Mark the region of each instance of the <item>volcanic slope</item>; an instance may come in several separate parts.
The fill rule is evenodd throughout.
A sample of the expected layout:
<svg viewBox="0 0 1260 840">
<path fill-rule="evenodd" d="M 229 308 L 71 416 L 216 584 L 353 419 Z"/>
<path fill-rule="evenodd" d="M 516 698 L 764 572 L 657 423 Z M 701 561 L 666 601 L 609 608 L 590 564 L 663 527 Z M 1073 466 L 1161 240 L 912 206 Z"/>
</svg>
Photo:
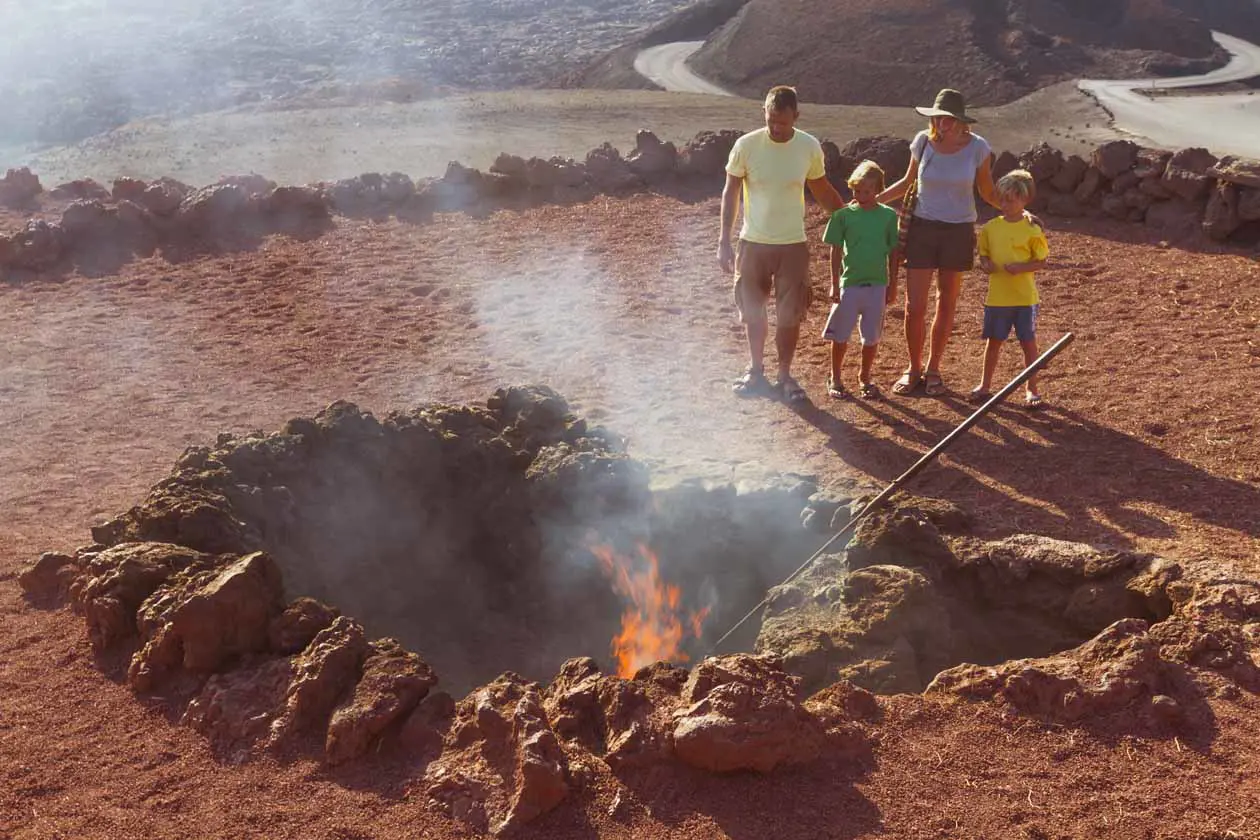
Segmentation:
<svg viewBox="0 0 1260 840">
<path fill-rule="evenodd" d="M 840 0 L 751 1 L 710 38 L 690 62 L 700 74 L 738 93 L 758 98 L 774 83 L 796 84 L 804 99 L 811 102 L 881 105 L 928 104 L 941 87 L 959 88 L 977 105 L 1008 102 L 1033 90 L 1068 78 L 1173 75 L 1205 70 L 1224 61 L 1206 25 L 1162 0 Z"/>
</svg>

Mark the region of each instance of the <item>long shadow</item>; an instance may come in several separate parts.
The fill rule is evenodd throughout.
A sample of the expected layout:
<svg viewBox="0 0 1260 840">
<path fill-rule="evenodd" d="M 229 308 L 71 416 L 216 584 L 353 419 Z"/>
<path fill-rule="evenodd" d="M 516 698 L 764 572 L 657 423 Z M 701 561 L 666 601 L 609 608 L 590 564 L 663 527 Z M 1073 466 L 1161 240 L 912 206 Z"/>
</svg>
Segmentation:
<svg viewBox="0 0 1260 840">
<path fill-rule="evenodd" d="M 878 807 L 855 786 L 872 774 L 876 764 L 870 756 L 856 761 L 824 760 L 802 767 L 778 768 L 766 776 L 752 772 L 716 775 L 680 766 L 625 771 L 617 775 L 651 810 L 652 818 L 680 830 L 698 816 L 711 817 L 732 840 L 817 840 L 821 838 L 848 840 L 878 830 L 883 821 Z"/>
<path fill-rule="evenodd" d="M 1099 424 L 1071 410 L 1055 406 L 1037 413 L 1001 404 L 947 450 L 947 457 L 928 467 L 906 487 L 908 492 L 951 498 L 981 515 L 983 530 L 990 532 L 1035 532 L 1058 538 L 1132 547 L 1134 538 L 1174 538 L 1177 527 L 1137 506 L 1154 505 L 1250 537 L 1260 537 L 1260 486 L 1211 474 L 1127 434 Z M 916 400 L 895 399 L 879 403 L 855 402 L 865 411 L 889 424 L 895 435 L 910 440 L 923 449 L 916 451 L 861 431 L 815 409 L 799 411 L 801 417 L 829 435 L 831 448 L 847 463 L 881 480 L 892 481 L 974 410 L 974 405 L 949 397 L 942 403 L 958 413 L 953 417 L 928 416 L 915 406 Z M 954 465 L 962 465 L 992 481 L 983 481 Z"/>
</svg>

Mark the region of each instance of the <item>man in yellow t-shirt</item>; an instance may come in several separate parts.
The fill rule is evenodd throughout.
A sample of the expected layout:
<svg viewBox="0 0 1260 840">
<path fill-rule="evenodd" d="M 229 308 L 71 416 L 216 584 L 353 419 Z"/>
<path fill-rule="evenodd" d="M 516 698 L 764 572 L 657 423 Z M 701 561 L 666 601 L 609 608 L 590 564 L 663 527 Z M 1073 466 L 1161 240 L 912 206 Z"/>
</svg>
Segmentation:
<svg viewBox="0 0 1260 840">
<path fill-rule="evenodd" d="M 988 291 L 984 308 L 983 337 L 986 343 L 981 384 L 968 396 L 972 401 L 981 402 L 989 398 L 991 385 L 1002 346 L 1013 330 L 1022 348 L 1026 366 L 1037 358 L 1036 324 L 1039 302 L 1034 272 L 1045 267 L 1048 254 L 1048 244 L 1043 228 L 1024 211 L 1034 194 L 1035 184 L 1032 174 L 1024 170 L 1014 170 L 998 180 L 996 191 L 1003 213 L 982 226 L 978 239 L 979 266 L 989 273 Z M 1040 408 L 1044 405 L 1035 375 L 1027 380 L 1025 404 L 1028 408 Z"/>
<path fill-rule="evenodd" d="M 764 373 L 763 355 L 768 332 L 766 307 L 772 288 L 775 294 L 778 365 L 777 391 L 789 402 L 805 401 L 806 393 L 790 374 L 803 320 L 810 304 L 809 253 L 804 227 L 805 187 L 830 214 L 846 204 L 826 178 L 821 144 L 815 137 L 794 127 L 799 114 L 796 90 L 784 85 L 770 89 L 763 107 L 766 125 L 737 139 L 726 166 L 726 182 L 722 197 L 718 256 L 722 271 L 734 271 L 734 294 L 741 321 L 745 326 L 750 356 L 748 370 L 734 385 L 735 394 L 751 396 L 771 390 Z M 743 219 L 737 251 L 730 238 L 742 199 Z"/>
</svg>

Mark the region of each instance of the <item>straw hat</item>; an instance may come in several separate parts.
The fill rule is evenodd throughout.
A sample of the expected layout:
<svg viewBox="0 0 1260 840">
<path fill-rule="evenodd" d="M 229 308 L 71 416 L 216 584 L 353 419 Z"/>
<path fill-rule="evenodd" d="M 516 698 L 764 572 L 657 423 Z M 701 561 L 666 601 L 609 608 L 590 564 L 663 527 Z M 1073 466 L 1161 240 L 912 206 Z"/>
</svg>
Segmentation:
<svg viewBox="0 0 1260 840">
<path fill-rule="evenodd" d="M 942 89 L 938 94 L 932 107 L 915 106 L 915 110 L 921 115 L 930 117 L 935 116 L 951 116 L 966 124 L 975 123 L 976 119 L 967 115 L 965 111 L 965 101 L 963 96 L 959 91 L 951 89 Z"/>
</svg>

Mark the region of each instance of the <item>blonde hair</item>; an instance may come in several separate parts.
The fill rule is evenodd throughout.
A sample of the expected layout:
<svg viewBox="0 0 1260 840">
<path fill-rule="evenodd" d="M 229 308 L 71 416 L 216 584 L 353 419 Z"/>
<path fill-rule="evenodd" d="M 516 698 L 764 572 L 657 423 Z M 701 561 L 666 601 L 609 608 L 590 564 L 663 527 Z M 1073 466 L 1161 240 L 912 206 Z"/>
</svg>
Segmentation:
<svg viewBox="0 0 1260 840">
<path fill-rule="evenodd" d="M 1026 201 L 1031 200 L 1035 192 L 1035 178 L 1029 171 L 1022 169 L 1015 169 L 999 178 L 996 184 L 996 191 L 999 196 L 1016 196 Z"/>
<path fill-rule="evenodd" d="M 874 161 L 867 159 L 860 162 L 848 178 L 846 183 L 851 188 L 869 179 L 877 181 L 877 189 L 882 192 L 885 187 L 886 181 L 885 171 Z"/>
<path fill-rule="evenodd" d="M 934 118 L 929 118 L 927 133 L 930 140 L 937 143 L 941 138 L 940 134 L 937 128 L 937 124 Z M 971 134 L 970 124 L 958 119 L 958 121 L 962 126 L 963 132 L 966 136 Z"/>
</svg>

